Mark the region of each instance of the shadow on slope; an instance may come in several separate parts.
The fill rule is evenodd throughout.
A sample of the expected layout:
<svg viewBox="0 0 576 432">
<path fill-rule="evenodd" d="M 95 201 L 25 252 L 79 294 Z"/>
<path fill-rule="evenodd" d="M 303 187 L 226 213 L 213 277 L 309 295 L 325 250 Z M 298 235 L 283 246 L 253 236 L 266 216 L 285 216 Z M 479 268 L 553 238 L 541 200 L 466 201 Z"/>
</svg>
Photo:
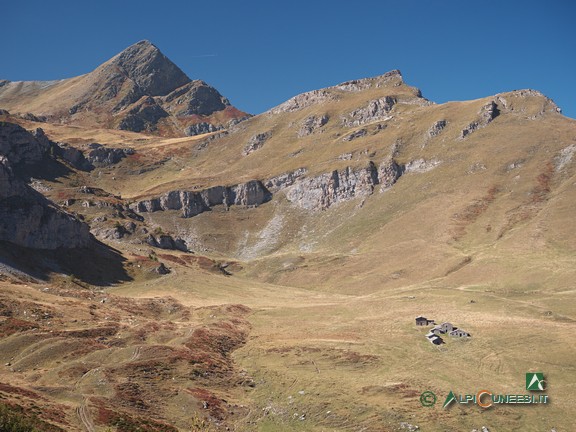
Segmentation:
<svg viewBox="0 0 576 432">
<path fill-rule="evenodd" d="M 56 182 L 60 182 L 59 179 L 68 177 L 75 172 L 70 169 L 70 168 L 60 161 L 50 157 L 44 157 L 44 159 L 40 162 L 30 166 L 23 166 L 18 168 L 18 175 L 22 178 L 28 180 L 32 178 Z"/>
<path fill-rule="evenodd" d="M 66 274 L 82 282 L 97 286 L 109 286 L 113 284 L 132 280 L 124 266 L 126 259 L 116 250 L 98 241 L 93 241 L 90 247 L 86 248 L 43 250 L 26 248 L 7 242 L 0 242 L 0 277 L 18 280 L 24 282 L 31 282 L 35 280 L 48 281 L 53 274 Z"/>
</svg>

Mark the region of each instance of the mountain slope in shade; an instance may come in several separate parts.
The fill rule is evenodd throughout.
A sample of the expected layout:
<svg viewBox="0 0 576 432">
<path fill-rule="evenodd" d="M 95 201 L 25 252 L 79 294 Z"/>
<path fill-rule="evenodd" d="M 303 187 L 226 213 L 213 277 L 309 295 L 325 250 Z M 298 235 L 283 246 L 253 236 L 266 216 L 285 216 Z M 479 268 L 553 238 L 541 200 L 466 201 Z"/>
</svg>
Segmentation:
<svg viewBox="0 0 576 432">
<path fill-rule="evenodd" d="M 55 81 L 40 81 L 18 82 L 0 81 L 0 107 L 14 112 L 29 113 L 42 120 L 92 127 L 107 127 L 139 132 L 146 132 L 169 136 L 181 136 L 209 132 L 222 128 L 229 122 L 246 117 L 246 113 L 237 110 L 217 90 L 201 80 L 192 80 L 149 41 L 141 41 L 129 47 L 88 74 L 73 78 Z"/>
</svg>

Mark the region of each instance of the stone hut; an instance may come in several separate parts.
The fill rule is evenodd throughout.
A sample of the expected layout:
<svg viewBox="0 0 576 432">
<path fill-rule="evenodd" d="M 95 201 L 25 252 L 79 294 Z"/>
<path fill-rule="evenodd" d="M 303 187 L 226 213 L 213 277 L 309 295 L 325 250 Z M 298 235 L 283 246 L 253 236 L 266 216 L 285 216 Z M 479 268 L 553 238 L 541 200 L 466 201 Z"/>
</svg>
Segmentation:
<svg viewBox="0 0 576 432">
<path fill-rule="evenodd" d="M 471 337 L 471 335 L 467 332 L 461 329 L 457 329 L 457 328 L 453 330 L 448 334 L 452 337 L 460 337 L 458 338 L 467 337 Z"/>
<path fill-rule="evenodd" d="M 416 325 L 419 326 L 427 326 L 431 324 L 435 324 L 434 320 L 431 320 L 426 318 L 422 316 L 419 316 L 415 318 Z"/>
</svg>

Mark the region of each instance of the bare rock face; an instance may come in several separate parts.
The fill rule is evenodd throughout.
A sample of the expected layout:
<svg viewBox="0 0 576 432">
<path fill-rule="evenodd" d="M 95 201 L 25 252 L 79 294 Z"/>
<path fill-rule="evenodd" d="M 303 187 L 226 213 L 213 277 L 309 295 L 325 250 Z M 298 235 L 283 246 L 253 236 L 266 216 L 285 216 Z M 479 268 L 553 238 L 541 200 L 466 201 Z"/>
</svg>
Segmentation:
<svg viewBox="0 0 576 432">
<path fill-rule="evenodd" d="M 251 181 L 233 186 L 217 186 L 200 191 L 171 191 L 166 193 L 160 197 L 147 200 L 140 201 L 132 205 L 131 209 L 140 213 L 170 210 L 181 210 L 183 218 L 187 218 L 195 216 L 206 211 L 210 211 L 213 206 L 222 205 L 226 207 L 233 205 L 246 206 L 257 206 L 271 200 L 271 194 L 261 182 L 256 180 Z"/>
<path fill-rule="evenodd" d="M 253 136 L 249 141 L 242 151 L 242 155 L 246 156 L 251 153 L 263 147 L 265 142 L 271 137 L 271 132 L 264 133 L 259 133 Z"/>
<path fill-rule="evenodd" d="M 359 92 L 371 88 L 376 88 L 393 85 L 401 85 L 403 82 L 402 73 L 398 70 L 393 70 L 382 75 L 376 77 L 353 80 L 342 83 L 334 87 L 336 89 L 348 92 Z"/>
<path fill-rule="evenodd" d="M 94 168 L 92 164 L 85 158 L 84 154 L 80 150 L 68 145 L 64 143 L 58 143 L 53 147 L 56 155 L 78 170 L 88 171 Z"/>
<path fill-rule="evenodd" d="M 27 184 L 16 175 L 18 168 L 23 166 L 36 164 L 46 158 L 52 145 L 42 130 L 38 129 L 31 133 L 19 126 L 8 122 L 0 122 L 0 240 L 7 241 L 21 246 L 39 249 L 74 248 L 87 246 L 91 240 L 88 226 L 71 215 L 65 212 Z"/>
<path fill-rule="evenodd" d="M 135 153 L 133 149 L 129 148 L 120 149 L 118 148 L 112 148 L 106 147 L 100 144 L 94 143 L 90 145 L 91 150 L 88 154 L 87 159 L 89 163 L 96 167 L 103 166 L 108 166 L 119 163 L 122 159 L 129 155 L 131 155 Z"/>
<path fill-rule="evenodd" d="M 306 168 L 302 167 L 294 171 L 282 174 L 278 176 L 274 177 L 270 179 L 265 182 L 265 186 L 270 192 L 274 193 L 278 191 L 294 184 L 297 179 L 305 175 L 307 171 Z"/>
<path fill-rule="evenodd" d="M 392 157 L 388 157 L 378 166 L 378 181 L 381 186 L 381 190 L 386 190 L 393 186 L 400 177 L 405 171 L 405 167 L 396 163 L 396 161 Z"/>
<path fill-rule="evenodd" d="M 435 159 L 430 160 L 420 159 L 416 159 L 406 164 L 404 169 L 405 173 L 422 173 L 430 171 L 441 163 L 439 160 Z"/>
<path fill-rule="evenodd" d="M 445 120 L 438 120 L 431 126 L 427 133 L 429 138 L 432 138 L 439 135 L 447 125 L 447 121 Z"/>
<path fill-rule="evenodd" d="M 465 138 L 475 131 L 486 126 L 497 117 L 500 113 L 498 106 L 495 101 L 492 101 L 482 107 L 478 114 L 478 118 L 472 122 L 464 129 L 461 132 L 460 138 L 463 139 Z"/>
<path fill-rule="evenodd" d="M 93 87 L 87 92 L 85 100 L 82 104 L 92 102 L 93 95 L 98 95 L 102 102 L 112 99 L 117 99 L 122 88 L 124 96 L 119 99 L 115 108 L 118 110 L 137 101 L 143 96 L 158 96 L 167 94 L 191 80 L 156 47 L 148 41 L 144 40 L 132 45 L 92 72 L 94 79 Z"/>
<path fill-rule="evenodd" d="M 0 154 L 4 155 L 10 162 L 12 166 L 25 165 L 32 165 L 41 161 L 48 154 L 51 145 L 43 130 L 39 128 L 31 133 L 17 124 L 6 122 L 0 122 Z"/>
<path fill-rule="evenodd" d="M 378 184 L 382 190 L 391 187 L 402 174 L 403 168 L 391 159 L 387 159 L 378 167 L 372 162 L 365 168 L 355 168 L 348 167 L 340 171 L 336 170 L 313 177 L 300 179 L 286 189 L 286 196 L 289 201 L 307 210 L 324 210 L 335 204 L 357 198 L 371 195 Z"/>
<path fill-rule="evenodd" d="M 315 132 L 319 130 L 328 123 L 329 119 L 328 115 L 325 114 L 321 116 L 310 116 L 305 119 L 302 123 L 300 128 L 297 134 L 299 138 L 310 135 Z"/>
<path fill-rule="evenodd" d="M 167 234 L 154 235 L 150 234 L 146 239 L 146 243 L 151 246 L 163 249 L 172 250 L 179 250 L 185 252 L 189 252 L 185 241 L 179 238 L 174 239 L 173 237 Z"/>
<path fill-rule="evenodd" d="M 38 249 L 74 248 L 88 246 L 91 240 L 88 226 L 71 215 L 66 213 L 15 176 L 6 157 L 0 155 L 0 240 L 7 241 L 21 246 Z"/>
<path fill-rule="evenodd" d="M 193 136 L 205 134 L 215 132 L 222 129 L 222 126 L 216 126 L 210 123 L 206 122 L 201 122 L 196 124 L 192 125 L 185 129 L 185 134 L 188 136 Z"/>
<path fill-rule="evenodd" d="M 342 123 L 344 126 L 351 127 L 359 126 L 370 122 L 386 120 L 390 118 L 390 113 L 397 101 L 395 98 L 388 96 L 382 98 L 370 101 L 367 106 L 357 109 L 342 117 Z"/>
<path fill-rule="evenodd" d="M 158 122 L 162 119 L 170 115 L 157 103 L 153 97 L 148 96 L 144 98 L 135 106 L 129 110 L 127 115 L 120 121 L 118 128 L 122 130 L 126 130 L 135 132 L 150 131 L 156 131 Z"/>
<path fill-rule="evenodd" d="M 184 116 L 197 115 L 204 116 L 209 115 L 217 111 L 223 110 L 230 105 L 230 102 L 219 93 L 215 88 L 200 80 L 195 80 L 170 94 L 165 98 L 165 102 L 170 102 L 168 109 L 172 111 L 177 117 Z"/>
<path fill-rule="evenodd" d="M 300 94 L 279 105 L 268 112 L 268 114 L 277 114 L 285 112 L 294 112 L 310 106 L 333 100 L 337 100 L 337 96 L 324 89 L 322 90 L 316 90 Z"/>
<path fill-rule="evenodd" d="M 365 129 L 361 129 L 356 131 L 355 131 L 343 137 L 342 140 L 346 142 L 352 141 L 358 138 L 360 138 L 366 136 L 368 131 Z"/>
</svg>

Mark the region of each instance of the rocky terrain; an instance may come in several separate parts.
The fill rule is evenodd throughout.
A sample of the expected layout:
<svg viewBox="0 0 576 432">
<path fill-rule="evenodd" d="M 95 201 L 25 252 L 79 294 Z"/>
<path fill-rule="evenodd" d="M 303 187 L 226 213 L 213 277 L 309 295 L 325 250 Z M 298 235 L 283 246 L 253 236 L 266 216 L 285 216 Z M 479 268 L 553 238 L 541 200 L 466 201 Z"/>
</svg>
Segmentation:
<svg viewBox="0 0 576 432">
<path fill-rule="evenodd" d="M 2 122 L 0 126 L 0 240 L 35 249 L 79 248 L 88 246 L 91 241 L 89 226 L 70 213 L 65 212 L 27 184 L 21 173 L 26 169 L 31 170 L 47 161 L 52 145 L 40 128 L 31 133 L 14 123 Z"/>
<path fill-rule="evenodd" d="M 300 94 L 258 116 L 247 116 L 205 82 L 191 80 L 150 42 L 137 43 L 85 76 L 54 82 L 0 82 L 0 355 L 0 418 L 24 418 L 39 430 L 134 431 L 244 430 L 315 431 L 479 430 L 488 423 L 491 430 L 518 430 L 528 424 L 543 430 L 576 428 L 571 416 L 573 371 L 575 239 L 573 217 L 576 194 L 576 121 L 563 116 L 554 102 L 536 90 L 516 90 L 471 101 L 434 104 L 395 71 Z M 449 391 L 474 392 L 478 386 L 502 393 L 522 394 L 525 371 L 544 371 L 554 405 L 495 409 L 423 407 L 418 399 L 423 391 L 433 391 L 441 400 Z M 459 323 L 475 337 L 438 348 L 427 342 L 412 320 L 420 314 Z"/>
</svg>

